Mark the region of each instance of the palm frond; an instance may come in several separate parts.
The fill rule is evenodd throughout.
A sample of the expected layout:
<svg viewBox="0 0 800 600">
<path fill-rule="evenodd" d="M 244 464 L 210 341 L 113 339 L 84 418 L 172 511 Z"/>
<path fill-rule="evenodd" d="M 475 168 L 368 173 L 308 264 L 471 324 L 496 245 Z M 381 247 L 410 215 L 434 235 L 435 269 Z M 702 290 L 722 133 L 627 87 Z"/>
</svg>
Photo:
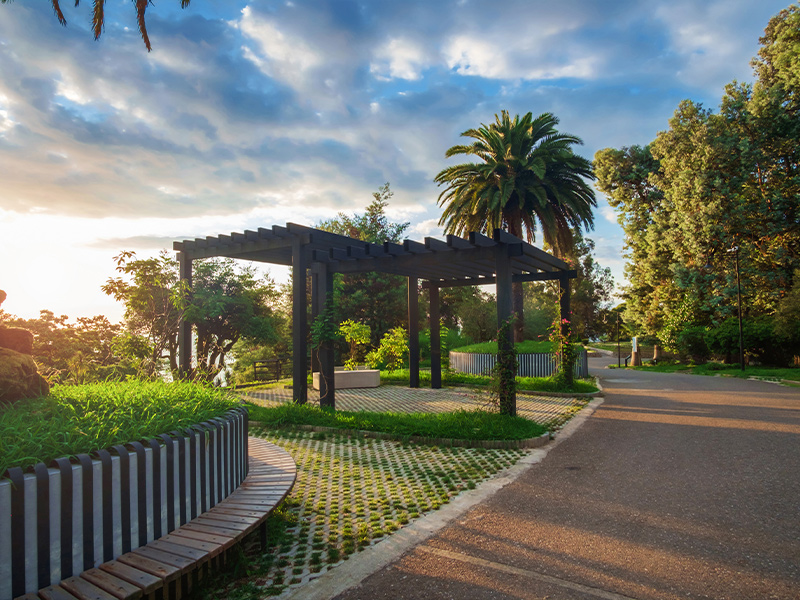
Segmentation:
<svg viewBox="0 0 800 600">
<path fill-rule="evenodd" d="M 150 0 L 134 0 L 136 6 L 138 27 L 143 41 L 148 51 L 151 51 L 151 46 L 147 32 L 145 18 L 145 13 Z"/>
<path fill-rule="evenodd" d="M 60 7 L 59 0 L 52 0 L 52 6 L 57 18 L 59 22 L 62 26 L 66 26 L 67 22 Z"/>
<path fill-rule="evenodd" d="M 95 40 L 98 40 L 102 32 L 104 25 L 104 6 L 105 0 L 94 0 L 94 5 L 92 25 Z"/>
</svg>

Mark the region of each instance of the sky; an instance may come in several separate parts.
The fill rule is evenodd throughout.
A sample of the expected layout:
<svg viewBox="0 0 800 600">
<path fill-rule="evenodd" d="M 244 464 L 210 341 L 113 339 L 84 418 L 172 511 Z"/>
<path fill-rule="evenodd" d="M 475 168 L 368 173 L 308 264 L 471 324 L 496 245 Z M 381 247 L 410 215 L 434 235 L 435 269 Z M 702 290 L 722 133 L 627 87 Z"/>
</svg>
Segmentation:
<svg viewBox="0 0 800 600">
<path fill-rule="evenodd" d="M 99 289 L 115 272 L 114 256 L 127 249 L 144 258 L 172 248 L 173 241 L 293 222 L 312 226 L 337 214 L 363 211 L 379 187 L 388 181 L 394 194 L 387 211 L 391 220 L 410 223 L 408 238 L 442 237 L 435 174 L 458 160 L 444 158 L 447 148 L 466 141 L 460 133 L 491 121 L 503 109 L 515 114 L 552 112 L 560 119 L 559 129 L 584 140 L 574 151 L 590 159 L 601 148 L 648 144 L 663 129 L 681 100 L 689 98 L 716 110 L 727 82 L 752 80 L 751 61 L 768 20 L 789 4 L 789 0 L 403 0 L 194 1 L 184 10 L 178 0 L 159 0 L 146 11 L 152 52 L 147 52 L 140 38 L 130 0 L 106 0 L 106 27 L 98 42 L 90 34 L 91 2 L 61 1 L 68 26 L 59 25 L 47 0 L 19 0 L 0 6 L 0 286 L 8 295 L 3 311 L 31 319 L 43 308 L 73 318 L 103 314 L 118 322 L 125 308 Z M 593 238 L 599 265 L 610 268 L 618 287 L 624 284 L 623 235 L 613 210 L 599 192 Z M 280 282 L 287 274 L 275 267 L 271 275 Z"/>
</svg>

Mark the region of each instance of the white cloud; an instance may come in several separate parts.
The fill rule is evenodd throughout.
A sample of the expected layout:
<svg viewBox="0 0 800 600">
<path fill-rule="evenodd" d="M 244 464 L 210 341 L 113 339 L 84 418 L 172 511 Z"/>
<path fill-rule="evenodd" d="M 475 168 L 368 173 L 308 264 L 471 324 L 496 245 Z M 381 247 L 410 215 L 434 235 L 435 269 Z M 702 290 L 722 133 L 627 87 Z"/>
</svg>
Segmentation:
<svg viewBox="0 0 800 600">
<path fill-rule="evenodd" d="M 403 38 L 393 38 L 375 51 L 375 59 L 370 65 L 370 72 L 377 77 L 384 79 L 400 78 L 406 80 L 420 80 L 422 70 L 427 66 L 427 60 L 423 48 L 411 40 Z"/>
</svg>

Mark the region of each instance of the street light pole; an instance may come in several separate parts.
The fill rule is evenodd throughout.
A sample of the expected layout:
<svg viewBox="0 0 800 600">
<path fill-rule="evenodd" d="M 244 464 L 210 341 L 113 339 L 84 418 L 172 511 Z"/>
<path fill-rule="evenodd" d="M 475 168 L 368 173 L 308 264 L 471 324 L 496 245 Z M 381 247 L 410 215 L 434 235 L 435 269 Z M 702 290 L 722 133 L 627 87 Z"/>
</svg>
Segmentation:
<svg viewBox="0 0 800 600">
<path fill-rule="evenodd" d="M 741 292 L 739 258 L 739 245 L 737 244 L 734 248 L 736 278 L 737 286 L 737 307 L 739 331 L 739 359 L 741 371 L 745 371 L 743 344 L 743 326 L 742 315 Z"/>
<path fill-rule="evenodd" d="M 618 368 L 621 367 L 621 361 L 620 338 L 620 321 L 619 310 L 616 314 L 617 320 L 617 335 L 618 357 Z"/>
</svg>

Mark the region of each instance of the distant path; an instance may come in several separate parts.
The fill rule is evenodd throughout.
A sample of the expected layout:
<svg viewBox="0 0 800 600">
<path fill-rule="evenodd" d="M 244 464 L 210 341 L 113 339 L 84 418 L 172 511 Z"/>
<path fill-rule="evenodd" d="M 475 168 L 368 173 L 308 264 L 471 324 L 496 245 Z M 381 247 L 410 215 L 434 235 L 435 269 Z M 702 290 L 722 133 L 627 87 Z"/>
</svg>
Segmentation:
<svg viewBox="0 0 800 600">
<path fill-rule="evenodd" d="M 611 359 L 589 359 L 606 390 L 605 402 L 575 435 L 556 446 L 539 465 L 532 466 L 516 480 L 386 568 L 366 579 L 361 586 L 339 596 L 343 599 L 410 598 L 439 599 L 638 599 L 712 598 L 733 600 L 800 599 L 800 389 L 740 379 L 599 369 Z"/>
</svg>

